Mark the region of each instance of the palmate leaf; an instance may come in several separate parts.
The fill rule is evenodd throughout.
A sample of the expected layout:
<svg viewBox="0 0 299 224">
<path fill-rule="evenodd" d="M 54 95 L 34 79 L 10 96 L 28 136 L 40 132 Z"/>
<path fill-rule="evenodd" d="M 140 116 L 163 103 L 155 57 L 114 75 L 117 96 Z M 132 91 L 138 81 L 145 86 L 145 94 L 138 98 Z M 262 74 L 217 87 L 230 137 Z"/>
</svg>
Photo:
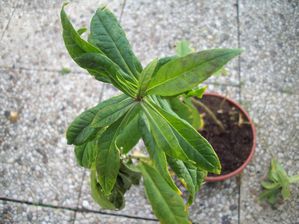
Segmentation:
<svg viewBox="0 0 299 224">
<path fill-rule="evenodd" d="M 184 201 L 169 185 L 166 181 L 153 166 L 145 163 L 142 163 L 139 167 L 142 174 L 144 180 L 144 184 L 147 197 L 151 204 L 155 214 L 159 219 L 161 223 L 166 224 L 188 224 L 190 223 L 188 219 L 188 214 L 184 205 Z"/>
<path fill-rule="evenodd" d="M 122 117 L 117 120 L 116 122 L 109 126 L 105 132 L 102 135 L 98 142 L 98 152 L 96 160 L 96 169 L 99 176 L 99 182 L 105 194 L 108 195 L 110 194 L 115 184 L 117 176 L 119 172 L 120 162 L 120 151 L 122 146 L 117 145 L 117 137 L 123 132 L 127 132 L 126 128 L 132 119 L 133 120 L 136 115 L 138 115 L 140 109 L 140 105 L 135 103 L 131 109 Z"/>
<path fill-rule="evenodd" d="M 86 53 L 95 52 L 93 53 L 98 53 L 102 54 L 102 52 L 96 47 L 86 41 L 79 36 L 81 35 L 83 30 L 79 28 L 78 32 L 75 30 L 68 18 L 64 10 L 64 8 L 67 3 L 66 2 L 63 6 L 60 14 L 62 27 L 63 29 L 63 37 L 65 45 L 70 55 L 74 60 L 77 63 L 81 66 L 76 59 Z M 106 82 L 110 82 L 110 80 L 108 76 L 104 70 L 98 71 L 87 70 L 95 77 L 95 78 L 101 81 Z"/>
<path fill-rule="evenodd" d="M 103 7 L 97 10 L 91 21 L 90 29 L 91 31 L 88 41 L 100 49 L 113 61 L 120 66 L 121 69 L 127 73 L 137 78 L 139 74 L 142 70 L 141 64 L 137 58 L 134 54 L 128 41 L 125 33 L 119 24 L 115 16 L 107 8 Z"/>
<path fill-rule="evenodd" d="M 199 84 L 204 81 L 226 64 L 230 60 L 242 52 L 240 49 L 215 49 L 211 50 L 207 50 L 196 53 L 188 54 L 187 56 L 176 58 L 170 61 L 161 67 L 157 72 L 151 81 L 149 85 L 147 90 L 147 94 L 154 94 L 162 96 L 172 96 L 180 94 L 190 90 Z"/>
<path fill-rule="evenodd" d="M 66 135 L 68 144 L 72 144 L 79 145 L 83 144 L 94 138 L 100 129 L 113 123 L 125 113 L 126 113 L 131 106 L 134 101 L 126 95 L 122 94 L 121 95 L 114 97 L 100 103 L 96 106 L 81 113 L 68 127 Z M 122 108 L 118 108 L 117 105 L 125 100 L 130 102 L 127 107 Z M 97 119 L 94 121 L 95 117 Z M 101 118 L 99 121 L 99 117 Z"/>
<path fill-rule="evenodd" d="M 188 162 L 192 161 L 198 168 L 209 171 L 209 172 L 219 174 L 221 170 L 221 167 L 219 159 L 212 147 L 205 138 L 200 135 L 189 123 L 183 120 L 177 116 L 168 112 L 157 106 L 149 101 L 143 105 L 143 109 L 146 113 L 152 127 L 158 126 L 154 131 L 157 132 L 162 131 L 159 137 L 163 134 L 167 141 L 176 141 L 175 145 L 176 149 L 170 148 L 169 150 L 165 151 L 168 155 L 181 160 Z M 187 159 L 182 159 L 177 156 L 177 153 L 172 153 L 179 151 L 184 153 L 187 157 Z M 165 130 L 168 125 L 168 130 L 166 133 Z M 157 138 L 156 142 L 161 139 Z M 161 126 L 162 122 L 164 126 Z M 153 134 L 155 138 L 155 133 L 153 133 Z"/>
</svg>

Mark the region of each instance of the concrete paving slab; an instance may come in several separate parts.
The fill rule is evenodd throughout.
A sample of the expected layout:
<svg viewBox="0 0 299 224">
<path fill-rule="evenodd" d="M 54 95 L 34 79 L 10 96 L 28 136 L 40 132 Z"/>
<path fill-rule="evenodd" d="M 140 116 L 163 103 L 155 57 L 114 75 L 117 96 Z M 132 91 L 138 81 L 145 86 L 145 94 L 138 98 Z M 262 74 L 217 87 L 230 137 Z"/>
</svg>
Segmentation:
<svg viewBox="0 0 299 224">
<path fill-rule="evenodd" d="M 277 158 L 291 176 L 299 173 L 299 155 L 298 155 L 299 141 L 298 135 L 299 129 L 299 96 L 278 92 L 266 92 L 261 85 L 259 91 L 253 91 L 245 86 L 242 92 L 242 98 L 246 103 L 248 110 L 256 125 L 257 131 L 257 148 L 253 160 L 245 171 L 242 176 L 241 193 L 241 209 L 240 214 L 241 218 L 240 222 L 245 224 L 254 223 L 281 223 L 290 224 L 298 223 L 299 219 L 298 211 L 299 199 L 298 195 L 299 191 L 298 187 L 293 187 L 293 194 L 290 200 L 286 201 L 282 204 L 277 205 L 275 210 L 266 204 L 259 201 L 258 196 L 262 190 L 260 184 L 263 179 L 267 174 L 271 158 Z"/>
<path fill-rule="evenodd" d="M 239 187 L 238 182 L 236 177 L 230 179 L 223 182 L 215 183 L 206 183 L 199 192 L 194 203 L 190 209 L 190 217 L 193 223 L 201 223 L 205 224 L 216 223 L 229 224 L 238 224 L 238 207 L 239 191 Z"/>
<path fill-rule="evenodd" d="M 21 67 L 38 69 L 59 70 L 67 67 L 73 71 L 84 71 L 74 63 L 68 54 L 63 42 L 59 15 L 61 7 L 63 1 L 54 1 L 44 0 L 42 1 L 24 1 L 21 8 L 16 9 L 14 14 L 0 44 L 1 44 L 1 57 L 0 66 L 5 67 Z M 99 6 L 99 2 L 96 0 L 90 1 L 77 1 L 70 3 L 66 10 L 70 16 L 76 28 L 89 27 L 89 23 L 92 16 L 95 11 Z M 110 8 L 119 16 L 123 5 L 123 1 L 101 1 L 103 4 L 107 3 Z"/>
<path fill-rule="evenodd" d="M 0 223 L 7 224 L 27 224 L 36 223 L 51 224 L 55 223 L 68 224 L 73 223 L 74 216 L 74 212 L 66 210 L 49 208 L 23 204 L 4 201 L 0 201 Z"/>
<path fill-rule="evenodd" d="M 184 39 L 189 40 L 197 51 L 211 48 L 235 48 L 238 46 L 237 41 L 237 12 L 234 0 L 224 2 L 220 1 L 191 1 L 187 0 L 179 1 L 170 1 L 172 0 L 160 1 L 142 0 L 140 1 L 128 0 L 126 4 L 123 16 L 121 22 L 133 47 L 134 50 L 144 65 L 148 63 L 153 59 L 157 57 L 168 56 L 175 54 L 175 45 L 177 41 Z M 220 78 L 222 82 L 227 82 L 238 83 L 238 66 L 237 59 L 228 65 L 229 73 L 229 77 Z"/>
<path fill-rule="evenodd" d="M 68 125 L 79 113 L 85 109 L 95 105 L 100 101 L 102 88 L 102 84 L 88 76 L 84 74 L 72 74 L 62 75 L 57 72 L 49 72 L 11 69 L 13 70 L 1 70 L 0 81 L 0 102 L 1 106 L 0 110 L 0 122 L 1 128 L 0 132 L 1 196 L 17 199 L 47 203 L 67 206 L 76 207 L 81 185 L 83 175 L 83 171 L 79 169 L 75 161 L 73 147 L 66 145 L 65 132 Z M 8 114 L 12 112 L 18 112 L 18 118 L 15 123 L 8 120 Z"/>
<path fill-rule="evenodd" d="M 241 70 L 242 82 L 246 83 L 254 89 L 262 87 L 265 90 L 278 91 L 288 93 L 299 94 L 299 73 L 298 66 L 299 60 L 298 56 L 299 52 L 299 36 L 298 32 L 299 16 L 299 6 L 298 1 L 247 1 L 239 0 L 240 22 L 240 44 L 245 50 L 241 58 Z"/>
<path fill-rule="evenodd" d="M 0 0 L 0 37 L 0 42 L 1 42 L 3 35 L 3 34 L 9 23 L 12 16 L 13 16 L 14 12 L 17 7 L 20 7 L 17 0 Z"/>
<path fill-rule="evenodd" d="M 117 223 L 126 224 L 156 224 L 159 222 L 145 220 L 139 219 L 135 219 L 118 216 L 114 216 L 98 214 L 90 213 L 77 213 L 76 215 L 76 219 L 75 224 L 113 224 Z"/>
</svg>

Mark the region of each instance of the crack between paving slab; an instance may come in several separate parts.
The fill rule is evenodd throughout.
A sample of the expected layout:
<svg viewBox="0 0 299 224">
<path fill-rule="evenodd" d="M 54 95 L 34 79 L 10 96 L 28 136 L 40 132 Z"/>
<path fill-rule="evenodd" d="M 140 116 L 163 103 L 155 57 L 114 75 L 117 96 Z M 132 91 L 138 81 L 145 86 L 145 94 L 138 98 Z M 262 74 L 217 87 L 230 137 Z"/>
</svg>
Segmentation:
<svg viewBox="0 0 299 224">
<path fill-rule="evenodd" d="M 54 205 L 50 204 L 38 203 L 22 200 L 15 199 L 3 197 L 0 197 L 0 201 L 5 201 L 15 203 L 24 204 L 32 206 L 37 206 L 46 208 L 59 209 L 77 212 L 84 213 L 90 213 L 104 215 L 111 216 L 128 218 L 133 219 L 149 221 L 159 221 L 156 219 L 143 217 L 126 215 L 124 214 L 119 214 L 111 213 L 100 211 L 89 209 L 83 209 L 70 207 L 64 206 Z"/>
<path fill-rule="evenodd" d="M 81 181 L 79 193 L 77 201 L 76 208 L 80 207 L 79 206 L 80 201 L 82 193 L 82 189 L 84 180 L 86 176 L 86 172 L 88 171 L 85 170 L 82 176 L 82 180 Z M 74 224 L 76 220 L 77 211 L 75 211 L 74 214 L 73 218 L 73 222 L 72 223 Z M 103 86 L 102 90 L 104 88 Z"/>
<path fill-rule="evenodd" d="M 119 18 L 119 23 L 121 23 L 121 21 L 124 11 L 126 3 L 126 0 L 124 0 L 122 6 Z"/>
<path fill-rule="evenodd" d="M 1 42 L 3 38 L 5 33 L 6 32 L 8 28 L 12 18 L 15 12 L 16 8 L 17 7 L 14 7 L 9 19 L 7 24 L 6 24 L 5 28 L 2 33 L 0 40 Z"/>
</svg>

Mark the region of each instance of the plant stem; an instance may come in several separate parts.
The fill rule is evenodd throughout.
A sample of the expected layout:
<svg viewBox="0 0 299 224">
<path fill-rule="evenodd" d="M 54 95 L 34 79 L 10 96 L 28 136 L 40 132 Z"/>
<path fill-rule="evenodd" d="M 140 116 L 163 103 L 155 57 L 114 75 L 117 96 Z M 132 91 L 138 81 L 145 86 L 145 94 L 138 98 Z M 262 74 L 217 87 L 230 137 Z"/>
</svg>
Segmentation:
<svg viewBox="0 0 299 224">
<path fill-rule="evenodd" d="M 193 104 L 195 104 L 195 105 L 203 108 L 209 115 L 214 121 L 222 130 L 223 131 L 225 131 L 225 129 L 221 121 L 217 119 L 216 115 L 203 103 L 193 98 L 191 98 Z"/>
</svg>

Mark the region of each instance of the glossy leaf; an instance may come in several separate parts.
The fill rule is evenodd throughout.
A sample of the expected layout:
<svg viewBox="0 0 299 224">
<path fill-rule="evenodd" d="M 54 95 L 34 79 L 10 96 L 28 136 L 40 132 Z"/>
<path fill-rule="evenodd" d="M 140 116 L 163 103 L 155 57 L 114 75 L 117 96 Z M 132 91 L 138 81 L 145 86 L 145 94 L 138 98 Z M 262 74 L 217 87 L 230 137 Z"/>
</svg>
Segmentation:
<svg viewBox="0 0 299 224">
<path fill-rule="evenodd" d="M 105 194 L 108 195 L 110 194 L 115 184 L 117 176 L 119 172 L 120 162 L 120 147 L 119 149 L 115 141 L 122 131 L 126 131 L 126 127 L 131 120 L 138 114 L 140 109 L 138 104 L 130 109 L 124 116 L 119 119 L 114 123 L 107 128 L 107 129 L 102 135 L 98 142 L 98 147 L 99 149 L 96 160 L 96 169 L 99 176 L 99 182 Z"/>
<path fill-rule="evenodd" d="M 96 140 L 93 140 L 78 146 L 75 146 L 75 154 L 77 162 L 80 166 L 87 168 L 90 168 L 95 159 L 97 151 L 97 147 Z"/>
<path fill-rule="evenodd" d="M 187 55 L 187 56 L 177 58 L 172 60 L 168 63 L 162 66 L 158 71 L 151 81 L 148 87 L 147 94 L 154 94 L 164 96 L 173 96 L 190 90 L 199 84 L 204 81 L 217 71 L 230 60 L 241 53 L 241 49 L 213 49 Z"/>
<path fill-rule="evenodd" d="M 124 197 L 122 192 L 121 192 L 119 188 L 115 187 L 112 192 L 111 195 L 108 196 L 104 194 L 100 185 L 97 181 L 97 177 L 95 169 L 91 169 L 91 177 L 90 175 L 91 181 L 90 179 L 91 185 L 91 193 L 92 197 L 102 208 L 107 209 L 115 210 L 117 209 L 121 209 L 124 207 L 125 203 Z"/>
<path fill-rule="evenodd" d="M 127 153 L 136 145 L 141 137 L 141 134 L 138 125 L 139 119 L 139 115 L 136 115 L 128 124 L 126 127 L 125 131 L 122 131 L 116 140 L 116 144 L 121 150 L 121 152 L 126 154 Z"/>
<path fill-rule="evenodd" d="M 167 160 L 171 168 L 175 173 L 177 176 L 181 181 L 188 191 L 189 193 L 188 205 L 190 205 L 192 204 L 196 193 L 197 187 L 197 168 L 195 167 L 187 166 L 183 161 L 179 160 L 169 157 L 167 157 Z"/>
<path fill-rule="evenodd" d="M 146 117 L 144 115 L 141 120 L 141 124 L 140 125 L 141 127 L 142 137 L 147 150 L 152 160 L 154 165 L 161 175 L 164 178 L 171 188 L 181 195 L 182 194 L 181 192 L 175 184 L 169 172 L 165 153 L 162 149 L 158 148 L 150 131 L 150 126 L 148 121 Z"/>
<path fill-rule="evenodd" d="M 163 150 L 166 154 L 175 158 L 180 159 L 184 161 L 189 161 L 189 160 L 183 149 L 182 149 L 176 136 L 174 132 L 166 120 L 154 111 L 147 105 L 143 103 L 143 110 L 145 113 L 147 119 L 148 119 L 152 132 L 151 132 L 153 136 L 158 148 Z"/>
<path fill-rule="evenodd" d="M 103 127 L 107 126 L 111 124 L 124 114 L 129 108 L 129 107 L 124 108 L 120 111 L 115 112 L 113 107 L 121 102 L 130 100 L 131 104 L 134 101 L 123 94 L 118 96 L 114 97 L 100 103 L 96 106 L 83 112 L 72 122 L 68 128 L 66 135 L 68 144 L 72 144 L 79 145 L 83 144 L 94 138 L 97 132 Z M 103 119 L 103 121 L 99 121 L 100 125 L 94 125 L 93 121 L 95 118 L 97 113 L 102 114 L 102 113 L 106 115 Z"/>
<path fill-rule="evenodd" d="M 113 97 L 108 100 L 103 102 L 102 105 L 94 117 L 91 124 L 92 127 L 97 128 L 108 126 L 113 123 L 121 117 L 132 107 L 134 103 L 133 99 L 123 94 L 116 97 Z"/>
<path fill-rule="evenodd" d="M 156 216 L 157 216 L 161 223 L 168 224 L 189 224 L 188 216 L 183 200 L 168 184 L 155 168 L 145 163 L 141 163 L 140 168 L 144 180 L 144 184 L 147 197 L 151 204 L 154 212 Z"/>
<path fill-rule="evenodd" d="M 106 73 L 110 80 L 113 85 L 128 95 L 132 97 L 136 95 L 137 91 L 137 82 L 120 69 L 118 65 L 113 62 L 107 57 L 104 55 L 100 53 L 95 53 L 91 52 L 93 53 L 86 53 L 81 55 L 76 58 L 76 62 L 83 68 L 93 71 L 101 73 L 102 72 Z"/>
<path fill-rule="evenodd" d="M 123 30 L 119 24 L 115 16 L 107 8 L 103 7 L 97 10 L 91 21 L 91 26 L 90 28 L 91 32 L 89 38 L 89 42 L 96 46 L 104 52 L 106 56 L 119 65 L 122 70 L 128 74 L 138 77 L 138 74 L 142 71 L 142 67 L 139 61 L 134 54 Z"/>
<path fill-rule="evenodd" d="M 198 111 L 192 104 L 189 99 L 185 98 L 181 96 L 182 97 L 170 97 L 168 100 L 170 104 L 173 111 L 181 118 L 185 120 L 190 124 L 196 129 L 198 130 L 201 126 L 202 122 L 201 123 L 202 120 Z"/>
<path fill-rule="evenodd" d="M 155 59 L 143 70 L 140 76 L 139 82 L 138 93 L 138 97 L 143 97 L 147 88 L 149 83 L 150 83 L 151 79 L 156 67 L 157 67 L 158 61 L 159 60 Z"/>
<path fill-rule="evenodd" d="M 204 87 L 197 87 L 191 90 L 186 93 L 186 96 L 191 97 L 195 97 L 199 98 L 199 99 L 203 97 L 203 95 L 207 88 L 207 86 L 202 86 Z"/>
<path fill-rule="evenodd" d="M 63 5 L 60 15 L 61 17 L 61 22 L 63 30 L 63 37 L 65 45 L 70 55 L 76 63 L 80 65 L 81 66 L 77 59 L 84 54 L 87 53 L 93 52 L 102 54 L 101 50 L 86 41 L 79 36 L 86 30 L 82 29 L 79 29 L 78 32 L 75 30 L 67 16 L 64 10 L 64 8 L 66 4 Z M 95 77 L 95 78 L 104 82 L 110 82 L 109 78 L 104 70 L 98 71 L 87 70 Z"/>
<path fill-rule="evenodd" d="M 187 156 L 190 161 L 194 161 L 197 167 L 201 169 L 206 170 L 213 173 L 219 174 L 221 170 L 221 165 L 218 157 L 212 147 L 207 140 L 203 137 L 187 122 L 172 114 L 167 112 L 161 108 L 151 103 L 149 103 L 147 107 L 148 111 L 151 111 L 151 114 L 155 114 L 155 117 L 159 118 L 167 123 L 171 129 L 175 136 L 176 141 L 178 141 L 181 148 Z M 169 155 L 177 159 L 181 159 L 171 155 Z"/>
</svg>

